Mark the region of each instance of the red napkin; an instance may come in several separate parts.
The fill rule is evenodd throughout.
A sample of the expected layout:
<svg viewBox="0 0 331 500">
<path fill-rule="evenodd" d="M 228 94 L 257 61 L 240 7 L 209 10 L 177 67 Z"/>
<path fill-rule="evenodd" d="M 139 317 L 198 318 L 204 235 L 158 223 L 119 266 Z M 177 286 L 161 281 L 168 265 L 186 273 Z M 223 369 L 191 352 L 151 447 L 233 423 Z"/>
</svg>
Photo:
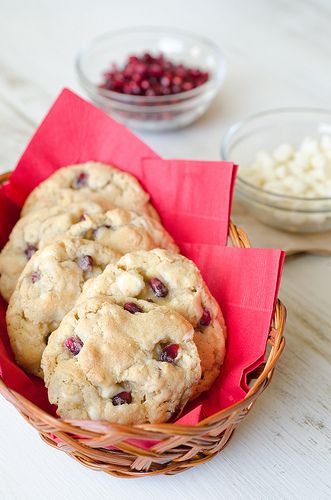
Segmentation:
<svg viewBox="0 0 331 500">
<path fill-rule="evenodd" d="M 194 242 L 225 245 L 227 240 L 228 226 L 237 166 L 229 162 L 178 160 L 163 160 L 155 158 L 143 160 L 140 180 L 149 190 L 153 204 L 160 214 L 163 224 L 179 245 L 184 242 Z"/>
<path fill-rule="evenodd" d="M 7 240 L 12 228 L 16 222 L 19 216 L 19 208 L 11 201 L 6 197 L 5 191 L 7 186 L 5 185 L 0 185 L 0 249 L 4 246 Z"/>
<path fill-rule="evenodd" d="M 264 359 L 268 334 L 279 288 L 281 272 L 285 255 L 281 250 L 271 249 L 245 249 L 197 244 L 186 244 L 183 249 L 186 256 L 193 260 L 199 266 L 206 281 L 211 291 L 221 306 L 224 316 L 228 331 L 226 356 L 221 373 L 211 390 L 201 396 L 196 402 L 201 404 L 203 415 L 208 416 L 244 398 L 248 388 L 246 380 L 247 374 L 259 365 Z"/>
<path fill-rule="evenodd" d="M 8 197 L 21 206 L 30 191 L 60 167 L 94 160 L 114 165 L 133 174 L 139 178 L 141 158 L 146 157 L 159 157 L 151 149 L 127 129 L 112 119 L 105 113 L 65 88 L 59 96 L 32 138 L 11 176 L 9 185 L 6 190 Z"/>
<path fill-rule="evenodd" d="M 8 184 L 0 189 L 0 243 L 4 244 L 12 227 L 18 216 L 18 208 L 32 189 L 61 166 L 92 160 L 100 161 L 114 165 L 136 175 L 149 192 L 167 227 L 181 245 L 182 252 L 197 263 L 208 285 L 222 307 L 228 329 L 227 352 L 222 372 L 212 389 L 188 407 L 178 423 L 183 425 L 194 424 L 203 418 L 243 398 L 248 389 L 246 383 L 246 374 L 263 360 L 268 333 L 278 289 L 284 254 L 280 250 L 264 249 L 238 249 L 225 247 L 234 180 L 237 167 L 231 163 L 172 160 L 162 160 L 147 146 L 124 127 L 116 122 L 107 115 L 68 90 L 64 90 L 56 101 L 29 144 Z M 5 303 L 0 301 L 0 373 L 6 384 L 50 413 L 55 413 L 47 401 L 47 394 L 40 381 L 28 376 L 13 362 L 5 326 Z"/>
</svg>

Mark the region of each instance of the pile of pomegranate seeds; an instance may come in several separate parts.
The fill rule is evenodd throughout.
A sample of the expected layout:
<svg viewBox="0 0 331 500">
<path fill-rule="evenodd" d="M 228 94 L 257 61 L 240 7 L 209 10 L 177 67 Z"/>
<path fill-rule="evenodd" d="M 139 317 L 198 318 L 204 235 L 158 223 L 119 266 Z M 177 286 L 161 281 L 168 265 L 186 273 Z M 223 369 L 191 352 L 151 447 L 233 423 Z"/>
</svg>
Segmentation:
<svg viewBox="0 0 331 500">
<path fill-rule="evenodd" d="M 146 53 L 142 56 L 131 55 L 123 68 L 119 68 L 116 64 L 113 64 L 111 70 L 104 73 L 104 80 L 100 86 L 102 88 L 124 94 L 142 96 L 159 96 L 170 95 L 191 90 L 205 83 L 209 78 L 208 72 L 201 71 L 200 69 L 187 67 L 182 64 L 177 64 L 169 60 L 161 53 L 154 57 L 150 53 Z"/>
</svg>

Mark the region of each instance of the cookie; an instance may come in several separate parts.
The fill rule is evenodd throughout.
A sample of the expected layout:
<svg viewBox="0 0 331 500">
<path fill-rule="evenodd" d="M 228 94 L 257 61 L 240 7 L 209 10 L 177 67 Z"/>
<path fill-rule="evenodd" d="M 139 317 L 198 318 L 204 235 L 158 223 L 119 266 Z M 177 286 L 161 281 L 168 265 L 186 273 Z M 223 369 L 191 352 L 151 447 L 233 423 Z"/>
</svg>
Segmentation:
<svg viewBox="0 0 331 500">
<path fill-rule="evenodd" d="M 150 301 L 161 306 L 166 306 L 180 313 L 192 324 L 195 329 L 194 339 L 200 355 L 202 375 L 199 384 L 193 389 L 191 397 L 195 398 L 204 391 L 208 390 L 218 375 L 225 355 L 225 346 L 226 330 L 224 320 L 219 306 L 205 284 L 198 269 L 193 262 L 182 256 L 162 249 L 156 249 L 149 251 L 138 251 L 124 255 L 115 265 L 109 265 L 99 277 L 85 284 L 80 300 L 97 295 L 122 295 Z"/>
<path fill-rule="evenodd" d="M 103 199 L 118 207 L 135 210 L 140 213 L 144 213 L 158 219 L 157 211 L 149 204 L 149 196 L 142 188 L 137 180 L 129 174 L 111 166 L 96 162 L 91 161 L 86 163 L 65 167 L 58 170 L 33 190 L 28 197 L 22 209 L 22 215 L 26 215 L 29 211 L 61 204 L 67 206 L 74 202 L 77 202 L 88 199 L 93 201 L 97 196 L 97 200 Z"/>
<path fill-rule="evenodd" d="M 66 419 L 99 419 L 121 424 L 164 423 L 180 411 L 189 398 L 192 388 L 200 378 L 199 358 L 193 339 L 193 327 L 183 317 L 174 311 L 164 307 L 158 307 L 145 301 L 122 297 L 119 301 L 104 297 L 95 297 L 77 305 L 63 320 L 60 326 L 51 336 L 42 358 L 42 365 L 50 402 L 58 406 L 57 414 Z"/>
<path fill-rule="evenodd" d="M 64 316 L 73 306 L 80 294 L 85 281 L 100 274 L 109 262 L 116 262 L 118 255 L 114 252 L 98 243 L 77 238 L 65 238 L 60 241 L 49 245 L 35 253 L 27 264 L 20 277 L 9 303 L 6 316 L 8 333 L 11 344 L 17 363 L 23 367 L 26 371 L 42 378 L 42 372 L 40 366 L 41 356 L 51 332 L 57 328 Z"/>
<path fill-rule="evenodd" d="M 8 302 L 13 292 L 20 275 L 28 261 L 36 251 L 67 231 L 72 225 L 80 221 L 84 214 L 94 214 L 113 207 L 110 203 L 107 204 L 90 201 L 85 201 L 64 207 L 59 205 L 30 212 L 18 221 L 14 227 L 7 243 L 0 254 L 0 292 L 4 299 Z"/>
<path fill-rule="evenodd" d="M 72 226 L 68 233 L 70 236 L 81 237 L 87 239 L 91 239 L 111 248 L 119 253 L 123 254 L 137 250 L 149 250 L 155 248 L 164 248 L 178 253 L 178 248 L 171 237 L 159 222 L 145 215 L 141 215 L 136 212 L 118 208 L 116 208 L 105 213 L 94 214 L 85 216 L 84 220 Z"/>
</svg>

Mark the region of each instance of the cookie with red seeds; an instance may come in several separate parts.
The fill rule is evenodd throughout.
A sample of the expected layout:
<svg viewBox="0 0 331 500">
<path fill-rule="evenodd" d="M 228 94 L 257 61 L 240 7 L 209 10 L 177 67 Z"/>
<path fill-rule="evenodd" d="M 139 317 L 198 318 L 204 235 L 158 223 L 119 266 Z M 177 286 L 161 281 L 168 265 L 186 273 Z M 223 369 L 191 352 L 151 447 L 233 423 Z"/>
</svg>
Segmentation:
<svg viewBox="0 0 331 500">
<path fill-rule="evenodd" d="M 57 405 L 57 414 L 63 418 L 103 420 L 121 424 L 164 423 L 172 418 L 175 412 L 180 413 L 188 400 L 193 388 L 199 381 L 201 374 L 199 356 L 193 339 L 194 333 L 192 325 L 174 310 L 129 297 L 111 297 L 97 296 L 75 306 L 62 321 L 58 329 L 52 333 L 42 358 L 42 365 L 50 403 Z"/>
<path fill-rule="evenodd" d="M 178 248 L 169 234 L 158 221 L 146 215 L 140 214 L 134 211 L 120 208 L 115 208 L 104 213 L 87 214 L 84 220 L 72 226 L 68 232 L 69 235 L 86 239 L 91 239 L 111 248 L 123 254 L 137 250 L 149 250 L 155 248 L 164 248 L 178 253 Z"/>
<path fill-rule="evenodd" d="M 81 300 L 99 294 L 108 296 L 117 295 L 129 296 L 149 301 L 160 306 L 165 306 L 179 313 L 191 323 L 195 330 L 194 339 L 200 355 L 202 374 L 199 384 L 193 388 L 191 397 L 194 398 L 203 392 L 209 389 L 219 374 L 225 355 L 226 327 L 220 307 L 214 299 L 195 264 L 184 256 L 162 249 L 153 249 L 149 251 L 139 251 L 128 253 L 121 258 L 118 263 L 109 265 L 100 276 L 85 284 Z"/>
<path fill-rule="evenodd" d="M 7 243 L 2 250 L 0 254 L 0 292 L 4 299 L 8 302 L 14 290 L 19 277 L 27 263 L 36 252 L 39 249 L 50 243 L 69 230 L 72 225 L 78 223 L 85 214 L 94 214 L 103 212 L 113 207 L 112 203 L 101 201 L 99 202 L 86 200 L 79 203 L 74 203 L 66 207 L 61 205 L 57 205 L 49 208 L 44 208 L 30 212 L 19 220 L 14 227 Z"/>
<path fill-rule="evenodd" d="M 131 210 L 149 215 L 154 218 L 159 219 L 158 215 L 149 200 L 150 198 L 141 186 L 136 178 L 131 175 L 112 166 L 98 162 L 91 161 L 81 164 L 67 166 L 59 169 L 55 172 L 32 191 L 28 197 L 22 209 L 22 215 L 26 215 L 29 212 L 42 208 L 58 205 L 70 206 L 73 202 L 79 202 L 88 199 L 92 201 L 104 199 L 105 203 L 110 203 L 115 206 Z"/>
<path fill-rule="evenodd" d="M 27 371 L 42 378 L 43 374 L 40 365 L 41 357 L 50 335 L 58 326 L 65 315 L 72 308 L 79 296 L 85 282 L 101 273 L 110 262 L 116 262 L 120 255 L 97 242 L 76 238 L 65 238 L 42 248 L 31 257 L 20 277 L 9 302 L 6 319 L 9 338 L 17 363 Z"/>
</svg>

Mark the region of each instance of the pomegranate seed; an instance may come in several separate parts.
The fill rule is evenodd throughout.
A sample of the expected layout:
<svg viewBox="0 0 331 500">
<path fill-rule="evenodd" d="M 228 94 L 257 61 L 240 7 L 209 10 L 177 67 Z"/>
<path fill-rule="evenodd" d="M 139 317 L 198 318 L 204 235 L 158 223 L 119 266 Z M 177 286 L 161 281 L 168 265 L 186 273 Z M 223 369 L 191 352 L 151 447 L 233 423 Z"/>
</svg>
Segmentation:
<svg viewBox="0 0 331 500">
<path fill-rule="evenodd" d="M 149 283 L 150 286 L 154 294 L 158 297 L 166 297 L 168 294 L 168 289 L 164 283 L 160 280 L 157 278 L 152 278 Z"/>
<path fill-rule="evenodd" d="M 184 78 L 189 71 L 189 70 L 187 71 L 183 65 L 178 65 L 176 73 L 178 77 Z"/>
<path fill-rule="evenodd" d="M 140 85 L 143 90 L 147 90 L 150 86 L 150 84 L 148 80 L 142 80 Z"/>
<path fill-rule="evenodd" d="M 162 75 L 162 67 L 158 64 L 151 64 L 150 69 L 149 67 L 149 72 L 151 76 L 157 77 L 161 77 Z"/>
<path fill-rule="evenodd" d="M 204 309 L 203 313 L 199 321 L 199 325 L 205 327 L 209 325 L 211 321 L 211 315 L 209 311 L 210 310 Z"/>
<path fill-rule="evenodd" d="M 75 180 L 74 182 L 74 186 L 72 186 L 76 189 L 79 189 L 83 187 L 87 184 L 88 176 L 88 174 L 81 172 Z"/>
<path fill-rule="evenodd" d="M 41 276 L 40 272 L 39 271 L 35 271 L 31 273 L 31 281 L 33 284 L 40 280 Z"/>
<path fill-rule="evenodd" d="M 131 392 L 123 391 L 114 396 L 112 399 L 112 403 L 115 407 L 116 406 L 124 404 L 129 404 L 133 401 L 132 400 Z"/>
<path fill-rule="evenodd" d="M 149 63 L 153 61 L 153 57 L 148 53 L 145 53 L 143 56 L 142 60 L 144 61 L 142 62 Z"/>
<path fill-rule="evenodd" d="M 24 251 L 24 253 L 28 260 L 30 260 L 32 256 L 36 253 L 37 249 L 36 247 L 32 245 L 28 245 Z"/>
<path fill-rule="evenodd" d="M 178 352 L 179 346 L 178 344 L 171 344 L 169 345 L 164 347 L 160 353 L 159 357 L 159 361 L 171 363 L 174 361 L 177 356 Z"/>
<path fill-rule="evenodd" d="M 160 82 L 163 87 L 167 87 L 170 86 L 171 81 L 169 77 L 167 76 L 165 76 L 161 78 Z"/>
<path fill-rule="evenodd" d="M 140 306 L 133 302 L 126 302 L 123 307 L 124 309 L 132 314 L 139 313 L 143 312 L 142 308 Z"/>
<path fill-rule="evenodd" d="M 78 355 L 84 345 L 82 340 L 77 336 L 74 336 L 67 339 L 66 340 L 64 344 L 65 344 L 65 346 L 74 356 Z"/>
<path fill-rule="evenodd" d="M 193 84 L 190 82 L 187 82 L 183 83 L 183 87 L 182 85 L 183 90 L 187 91 L 192 89 L 193 88 Z"/>
<path fill-rule="evenodd" d="M 182 83 L 182 78 L 178 76 L 175 76 L 172 81 L 174 85 L 180 86 Z"/>
<path fill-rule="evenodd" d="M 143 88 L 142 82 L 143 83 L 142 79 L 142 75 L 137 73 L 133 73 L 132 78 L 133 81 L 138 84 L 141 82 L 141 87 Z M 148 81 L 147 80 L 143 80 L 146 81 L 148 84 Z"/>
<path fill-rule="evenodd" d="M 172 85 L 171 89 L 173 94 L 175 94 L 181 92 L 181 87 L 178 85 Z"/>
<path fill-rule="evenodd" d="M 196 68 L 189 68 L 182 64 L 175 63 L 165 58 L 164 54 L 161 53 L 155 56 L 149 53 L 146 53 L 141 56 L 133 55 L 129 56 L 123 67 L 119 68 L 116 64 L 112 64 L 110 70 L 104 72 L 100 88 L 102 88 L 129 95 L 157 96 L 173 94 L 187 91 L 201 85 L 207 81 L 209 77 L 208 72 L 204 72 Z"/>
<path fill-rule="evenodd" d="M 91 256 L 87 255 L 86 255 L 82 257 L 81 257 L 78 262 L 79 267 L 84 271 L 90 271 L 92 268 L 93 264 L 93 260 Z"/>
<path fill-rule="evenodd" d="M 161 94 L 163 95 L 167 95 L 171 94 L 171 89 L 167 87 L 163 87 L 161 90 Z"/>
<path fill-rule="evenodd" d="M 138 57 L 134 56 L 130 56 L 129 59 L 129 63 L 130 63 L 134 64 L 138 62 Z"/>
</svg>

